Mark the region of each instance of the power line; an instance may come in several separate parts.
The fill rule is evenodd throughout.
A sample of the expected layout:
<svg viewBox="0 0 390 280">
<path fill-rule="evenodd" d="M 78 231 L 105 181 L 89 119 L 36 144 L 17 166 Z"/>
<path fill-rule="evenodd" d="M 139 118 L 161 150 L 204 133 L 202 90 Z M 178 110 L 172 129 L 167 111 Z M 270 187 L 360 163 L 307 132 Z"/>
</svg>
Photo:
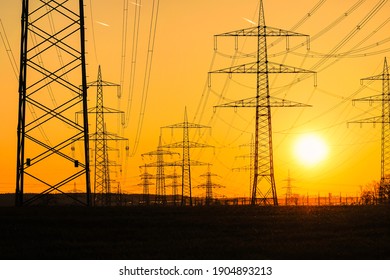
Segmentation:
<svg viewBox="0 0 390 280">
<path fill-rule="evenodd" d="M 142 92 L 140 109 L 138 122 L 135 139 L 135 143 L 133 149 L 132 156 L 134 156 L 138 148 L 142 132 L 143 124 L 146 108 L 149 89 L 150 79 L 151 75 L 152 65 L 154 50 L 155 39 L 156 35 L 157 25 L 159 10 L 159 0 L 153 0 L 151 19 L 150 25 L 148 45 L 148 50 L 147 54 L 143 88 Z"/>
<path fill-rule="evenodd" d="M 91 22 L 92 37 L 93 43 L 94 53 L 96 62 L 99 63 L 98 56 L 96 40 L 95 35 L 94 20 L 93 13 L 92 0 L 90 0 L 89 3 L 90 3 L 89 8 L 90 8 Z"/>
<path fill-rule="evenodd" d="M 138 52 L 139 32 L 140 28 L 141 10 L 142 5 L 141 4 L 141 0 L 136 0 L 134 11 L 133 35 L 132 42 L 132 49 L 131 60 L 129 80 L 129 89 L 127 102 L 126 113 L 126 119 L 124 127 L 127 128 L 129 124 L 131 112 L 132 102 L 133 99 L 135 82 Z"/>
</svg>

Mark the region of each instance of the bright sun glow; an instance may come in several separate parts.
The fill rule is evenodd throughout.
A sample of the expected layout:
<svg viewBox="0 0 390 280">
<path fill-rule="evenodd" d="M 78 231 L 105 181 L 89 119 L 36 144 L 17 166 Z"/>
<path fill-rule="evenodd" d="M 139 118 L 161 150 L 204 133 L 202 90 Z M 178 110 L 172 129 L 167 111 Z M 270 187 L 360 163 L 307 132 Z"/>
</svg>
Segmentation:
<svg viewBox="0 0 390 280">
<path fill-rule="evenodd" d="M 311 135 L 304 135 L 299 138 L 298 139 L 295 145 L 294 152 L 297 157 L 303 164 L 311 166 L 316 164 L 320 162 L 325 159 L 328 153 L 328 148 L 325 142 L 319 137 L 315 135 L 309 134 Z"/>
</svg>

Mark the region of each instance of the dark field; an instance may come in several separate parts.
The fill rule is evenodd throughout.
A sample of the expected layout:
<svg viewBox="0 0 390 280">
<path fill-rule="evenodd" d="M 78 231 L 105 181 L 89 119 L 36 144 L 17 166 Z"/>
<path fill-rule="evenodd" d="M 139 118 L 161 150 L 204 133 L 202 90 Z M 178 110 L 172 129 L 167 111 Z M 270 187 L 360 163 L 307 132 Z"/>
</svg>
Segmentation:
<svg viewBox="0 0 390 280">
<path fill-rule="evenodd" d="M 390 206 L 274 207 L 229 206 L 227 207 L 194 207 L 190 208 L 136 207 L 91 208 L 73 207 L 52 207 L 0 208 L 0 249 L 1 259 L 163 259 L 344 259 L 390 259 Z"/>
</svg>

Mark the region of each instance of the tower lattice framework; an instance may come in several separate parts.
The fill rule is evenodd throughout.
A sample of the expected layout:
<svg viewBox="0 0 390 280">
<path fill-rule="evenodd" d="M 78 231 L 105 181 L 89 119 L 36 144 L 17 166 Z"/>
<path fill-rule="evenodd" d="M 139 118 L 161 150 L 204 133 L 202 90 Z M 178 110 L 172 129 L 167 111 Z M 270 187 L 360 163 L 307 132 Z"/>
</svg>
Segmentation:
<svg viewBox="0 0 390 280">
<path fill-rule="evenodd" d="M 84 23 L 84 7 L 83 0 L 54 1 L 22 0 L 20 63 L 19 96 L 17 138 L 17 167 L 16 190 L 16 205 L 20 206 L 35 203 L 44 196 L 55 193 L 63 194 L 83 205 L 90 205 L 89 151 L 87 105 L 87 94 Z M 85 199 L 81 199 L 65 190 L 67 185 L 71 185 L 77 179 L 82 179 L 85 187 Z M 70 151 L 72 146 L 78 143 L 82 146 L 81 151 L 74 156 Z M 82 108 L 83 120 L 80 125 L 75 119 L 75 113 Z M 37 194 L 25 198 L 25 192 Z"/>
<path fill-rule="evenodd" d="M 255 131 L 253 169 L 253 181 L 251 193 L 251 204 L 272 205 L 278 205 L 277 195 L 274 174 L 274 169 L 271 112 L 271 107 L 306 107 L 307 105 L 273 97 L 270 94 L 268 74 L 293 73 L 314 73 L 314 72 L 296 67 L 273 63 L 268 60 L 267 47 L 267 37 L 286 37 L 287 41 L 289 37 L 304 36 L 309 39 L 308 35 L 293 32 L 266 26 L 265 21 L 263 5 L 263 1 L 260 0 L 258 22 L 258 26 L 215 35 L 215 51 L 217 48 L 217 39 L 220 37 L 233 37 L 237 40 L 240 37 L 255 37 L 257 41 L 256 61 L 251 63 L 244 64 L 209 72 L 209 74 L 215 73 L 242 74 L 256 74 L 256 96 L 215 106 L 216 107 L 232 107 L 236 108 L 240 107 L 255 108 Z M 236 40 L 236 49 L 238 48 Z"/>
<path fill-rule="evenodd" d="M 175 162 L 168 162 L 164 161 L 164 156 L 169 155 L 171 156 L 175 154 L 180 155 L 168 150 L 164 150 L 162 146 L 161 135 L 159 138 L 159 144 L 157 150 L 142 154 L 142 156 L 156 156 L 156 162 L 148 163 L 150 164 L 145 164 L 145 167 L 156 167 L 156 174 L 154 177 L 156 180 L 156 191 L 155 204 L 161 204 L 165 205 L 167 203 L 166 194 L 166 186 L 165 181 L 166 177 L 165 172 L 165 166 L 176 166 L 181 163 Z"/>
<path fill-rule="evenodd" d="M 165 145 L 164 148 L 178 148 L 182 149 L 182 164 L 181 162 L 182 172 L 181 176 L 182 178 L 182 189 L 181 206 L 193 205 L 192 200 L 192 189 L 191 170 L 191 166 L 195 166 L 206 165 L 206 164 L 195 160 L 191 160 L 190 153 L 190 149 L 195 148 L 203 148 L 212 147 L 209 145 L 190 141 L 189 130 L 192 129 L 203 129 L 211 127 L 198 124 L 188 122 L 187 111 L 185 108 L 184 118 L 184 122 L 176 124 L 163 127 L 161 128 L 182 129 L 183 133 L 183 137 L 181 142 Z"/>
<path fill-rule="evenodd" d="M 357 123 L 361 124 L 368 123 L 381 123 L 381 170 L 379 190 L 379 203 L 390 202 L 390 78 L 387 60 L 385 57 L 383 66 L 383 70 L 381 74 L 361 79 L 361 81 L 382 81 L 382 94 L 352 100 L 355 102 L 368 102 L 371 104 L 375 102 L 381 102 L 382 115 L 351 122 L 349 123 Z"/>
<path fill-rule="evenodd" d="M 201 176 L 206 178 L 205 183 L 195 186 L 198 188 L 203 188 L 206 190 L 205 197 L 205 203 L 207 206 L 213 204 L 214 200 L 213 193 L 213 189 L 218 188 L 223 188 L 225 187 L 221 185 L 213 182 L 212 177 L 219 176 L 216 174 L 211 172 L 211 164 L 208 164 L 208 171 L 205 173 L 201 175 Z"/>
<path fill-rule="evenodd" d="M 155 177 L 151 174 L 147 172 L 147 165 L 144 165 L 139 167 L 141 170 L 143 167 L 144 171 L 142 174 L 140 174 L 141 183 L 137 184 L 143 188 L 143 192 L 141 201 L 139 201 L 143 204 L 148 205 L 150 204 L 150 199 L 149 186 L 154 184 L 151 181 L 149 181 Z"/>
<path fill-rule="evenodd" d="M 119 92 L 120 88 L 120 85 L 115 83 L 109 82 L 103 80 L 101 66 L 99 66 L 98 69 L 97 80 L 92 82 L 88 83 L 88 87 L 96 87 L 96 106 L 92 107 L 88 109 L 88 114 L 95 115 L 95 121 L 96 129 L 90 136 L 90 140 L 94 142 L 94 180 L 93 195 L 94 197 L 93 202 L 95 206 L 110 206 L 112 202 L 111 199 L 112 190 L 111 188 L 110 167 L 116 165 L 109 160 L 109 151 L 111 150 L 108 145 L 108 142 L 117 141 L 126 141 L 129 139 L 108 132 L 106 128 L 107 127 L 105 119 L 105 114 L 118 114 L 122 116 L 122 124 L 124 121 L 124 112 L 104 106 L 104 93 L 103 89 L 106 87 L 111 87 L 116 88 Z"/>
<path fill-rule="evenodd" d="M 176 206 L 179 200 L 178 192 L 179 184 L 178 178 L 182 177 L 181 176 L 177 174 L 176 166 L 174 166 L 173 169 L 173 174 L 168 175 L 166 178 L 172 179 L 171 184 L 166 186 L 167 187 L 171 187 L 172 189 L 172 201 L 174 206 Z"/>
</svg>

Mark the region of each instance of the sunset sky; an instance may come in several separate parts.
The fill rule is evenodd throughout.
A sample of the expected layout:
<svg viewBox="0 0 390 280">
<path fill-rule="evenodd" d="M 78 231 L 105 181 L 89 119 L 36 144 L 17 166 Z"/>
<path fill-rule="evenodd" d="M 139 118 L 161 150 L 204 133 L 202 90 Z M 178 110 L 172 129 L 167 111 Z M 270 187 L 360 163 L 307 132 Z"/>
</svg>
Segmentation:
<svg viewBox="0 0 390 280">
<path fill-rule="evenodd" d="M 129 139 L 129 157 L 123 151 L 120 158 L 114 153 L 109 157 L 122 163 L 122 171 L 113 173 L 125 193 L 141 193 L 139 166 L 157 160 L 140 155 L 156 149 L 161 131 L 164 145 L 180 141 L 181 131 L 159 128 L 183 122 L 186 107 L 189 121 L 211 127 L 211 129 L 192 131 L 191 140 L 211 145 L 215 148 L 192 149 L 192 159 L 212 164 L 211 173 L 216 173 L 215 182 L 227 188 L 214 190 L 218 195 L 233 196 L 247 196 L 249 191 L 249 171 L 231 171 L 249 165 L 249 158 L 239 157 L 249 153 L 249 145 L 254 131 L 254 108 L 224 108 L 212 109 L 216 105 L 255 96 L 256 92 L 255 75 L 233 75 L 213 74 L 208 88 L 208 72 L 231 66 L 255 61 L 256 42 L 254 38 L 239 38 L 238 51 L 234 49 L 234 38 L 218 38 L 218 51 L 214 51 L 214 35 L 230 31 L 251 27 L 257 21 L 259 4 L 257 0 L 188 0 L 160 0 L 149 87 L 139 144 L 135 144 L 137 127 L 142 110 L 140 105 L 145 73 L 148 40 L 153 0 L 142 1 L 134 95 L 130 112 L 128 108 L 130 72 L 132 47 L 135 0 L 85 0 L 87 39 L 87 73 L 89 82 L 96 80 L 98 64 L 102 66 L 103 80 L 121 83 L 124 3 L 128 2 L 128 28 L 122 96 L 118 100 L 116 91 L 104 90 L 106 107 L 117 108 L 126 112 L 129 122 L 123 135 Z M 352 121 L 380 115 L 380 104 L 352 103 L 352 99 L 381 94 L 381 82 L 360 84 L 360 79 L 382 73 L 384 59 L 390 52 L 389 27 L 390 2 L 377 0 L 357 1 L 316 0 L 312 1 L 264 0 L 266 25 L 309 35 L 311 39 L 309 51 L 304 37 L 290 38 L 288 51 L 285 39 L 268 38 L 269 61 L 295 66 L 317 72 L 317 87 L 313 75 L 290 74 L 270 75 L 270 92 L 272 96 L 313 105 L 306 108 L 276 108 L 272 110 L 275 176 L 278 195 L 284 195 L 289 171 L 293 180 L 294 193 L 355 195 L 360 192 L 360 187 L 380 178 L 380 125 L 346 124 Z M 2 98 L 0 105 L 1 122 L 0 193 L 14 192 L 16 172 L 16 137 L 18 101 L 17 80 L 7 55 L 11 52 L 0 41 L 0 90 Z M 0 17 L 17 64 L 19 56 L 21 1 L 0 0 Z M 296 155 L 297 140 L 304 135 L 313 135 L 321 140 L 327 148 L 327 153 L 319 163 L 305 164 Z M 207 166 L 198 166 L 192 170 L 193 186 L 204 183 L 205 178 L 199 176 L 207 171 Z M 108 131 L 120 133 L 117 120 L 108 118 L 107 126 Z M 89 89 L 90 107 L 95 105 L 95 89 Z M 194 195 L 201 195 L 204 191 L 196 189 Z M 167 167 L 165 173 L 171 174 L 173 170 Z M 6 35 L 0 25 L 2 39 Z M 82 189 L 82 181 L 76 187 Z M 148 172 L 155 173 L 151 167 Z M 178 160 L 174 157 L 166 160 Z"/>
</svg>

